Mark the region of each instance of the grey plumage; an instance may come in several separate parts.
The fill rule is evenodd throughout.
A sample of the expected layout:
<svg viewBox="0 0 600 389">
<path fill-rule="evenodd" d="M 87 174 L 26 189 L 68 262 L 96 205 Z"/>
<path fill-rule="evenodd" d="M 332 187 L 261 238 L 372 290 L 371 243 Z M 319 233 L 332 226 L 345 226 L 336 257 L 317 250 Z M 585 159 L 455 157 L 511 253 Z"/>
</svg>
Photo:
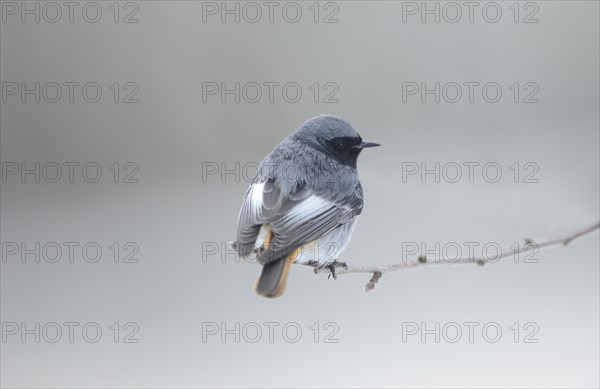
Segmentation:
<svg viewBox="0 0 600 389">
<path fill-rule="evenodd" d="M 331 115 L 322 115 L 309 120 L 274 148 L 260 164 L 258 173 L 247 190 L 239 216 L 237 240 L 232 245 L 242 257 L 256 255 L 263 266 L 263 272 L 257 284 L 257 292 L 270 298 L 282 294 L 290 262 L 297 262 L 322 267 L 330 266 L 349 241 L 357 216 L 361 214 L 363 207 L 363 192 L 356 168 L 356 159 L 363 148 L 378 145 L 363 142 L 359 135 L 349 123 L 339 117 Z M 311 258 L 307 257 L 306 245 L 312 243 L 320 251 Z M 326 249 L 325 242 L 335 247 Z M 261 230 L 265 236 L 261 238 Z"/>
</svg>

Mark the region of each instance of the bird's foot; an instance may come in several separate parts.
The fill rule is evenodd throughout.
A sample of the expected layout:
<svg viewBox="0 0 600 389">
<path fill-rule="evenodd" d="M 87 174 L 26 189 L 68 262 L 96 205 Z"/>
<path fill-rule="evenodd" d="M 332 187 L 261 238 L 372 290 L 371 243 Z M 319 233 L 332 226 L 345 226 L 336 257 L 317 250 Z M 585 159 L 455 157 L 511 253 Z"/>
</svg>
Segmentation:
<svg viewBox="0 0 600 389">
<path fill-rule="evenodd" d="M 348 267 L 346 263 L 341 261 L 335 260 L 332 264 L 328 266 L 328 270 L 329 269 L 331 273 L 328 277 L 329 278 L 333 277 L 334 280 L 337 280 L 336 268 L 341 267 L 345 269 L 346 271 L 348 268 Z"/>
<path fill-rule="evenodd" d="M 327 268 L 330 272 L 329 276 L 328 274 L 328 279 L 332 277 L 335 280 L 337 280 L 337 276 L 336 269 L 341 267 L 347 270 L 349 266 L 344 262 L 336 260 L 329 265 L 325 266 L 317 261 L 309 261 L 305 264 L 314 268 L 314 273 L 317 274 L 321 270 Z"/>
<path fill-rule="evenodd" d="M 337 280 L 337 276 L 335 268 L 337 267 L 333 264 L 327 267 L 330 271 L 332 273 L 328 275 L 328 279 L 330 279 L 332 276 L 334 280 Z"/>
<path fill-rule="evenodd" d="M 338 267 L 342 267 L 346 270 L 348 270 L 348 265 L 344 262 L 336 260 L 335 260 L 332 265 L 333 266 Z"/>
</svg>

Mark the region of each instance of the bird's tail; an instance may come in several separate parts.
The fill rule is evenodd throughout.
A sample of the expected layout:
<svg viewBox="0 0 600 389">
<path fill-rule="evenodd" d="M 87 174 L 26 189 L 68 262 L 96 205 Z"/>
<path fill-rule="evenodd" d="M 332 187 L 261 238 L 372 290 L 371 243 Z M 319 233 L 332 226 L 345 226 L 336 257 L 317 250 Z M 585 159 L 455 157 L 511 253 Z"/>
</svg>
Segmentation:
<svg viewBox="0 0 600 389">
<path fill-rule="evenodd" d="M 273 298 L 281 296 L 285 290 L 290 269 L 298 254 L 298 248 L 293 252 L 285 257 L 265 264 L 262 269 L 260 276 L 256 284 L 256 292 L 264 297 Z"/>
<path fill-rule="evenodd" d="M 255 285 L 255 289 L 258 294 L 269 298 L 273 298 L 281 296 L 285 290 L 290 269 L 292 264 L 296 259 L 299 253 L 299 248 L 290 253 L 290 254 L 279 259 L 270 261 L 264 264 L 260 275 Z M 267 258 L 271 255 L 269 248 L 273 239 L 273 233 L 268 224 L 264 224 L 261 228 L 257 241 L 261 248 L 261 254 Z"/>
</svg>

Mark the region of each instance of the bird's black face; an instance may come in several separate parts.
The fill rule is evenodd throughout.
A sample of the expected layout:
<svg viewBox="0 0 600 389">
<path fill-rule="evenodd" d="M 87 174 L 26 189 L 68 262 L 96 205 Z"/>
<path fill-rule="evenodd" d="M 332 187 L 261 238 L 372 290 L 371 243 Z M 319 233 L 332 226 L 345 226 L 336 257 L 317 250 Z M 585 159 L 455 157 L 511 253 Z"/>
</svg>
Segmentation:
<svg viewBox="0 0 600 389">
<path fill-rule="evenodd" d="M 326 154 L 335 159 L 339 163 L 356 168 L 357 160 L 359 154 L 364 148 L 380 146 L 376 143 L 364 142 L 355 129 L 346 121 L 334 115 L 321 115 L 308 120 L 290 136 L 295 140 L 314 148 Z"/>
<path fill-rule="evenodd" d="M 363 142 L 361 137 L 336 137 L 331 139 L 327 139 L 322 142 L 325 149 L 341 163 L 352 167 L 356 169 L 358 156 L 364 148 L 380 146 L 379 144 L 373 143 Z"/>
</svg>

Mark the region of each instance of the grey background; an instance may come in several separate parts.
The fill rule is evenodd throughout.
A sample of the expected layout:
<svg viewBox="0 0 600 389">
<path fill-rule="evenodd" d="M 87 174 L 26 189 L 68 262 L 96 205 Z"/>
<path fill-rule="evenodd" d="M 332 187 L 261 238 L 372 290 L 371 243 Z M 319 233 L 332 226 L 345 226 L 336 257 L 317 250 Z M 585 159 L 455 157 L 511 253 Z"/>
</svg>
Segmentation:
<svg viewBox="0 0 600 389">
<path fill-rule="evenodd" d="M 342 276 L 335 282 L 306 268 L 293 268 L 284 297 L 274 300 L 261 299 L 251 290 L 260 268 L 255 264 L 211 257 L 203 263 L 203 244 L 234 239 L 237 215 L 248 182 L 231 176 L 202 178 L 203 163 L 257 163 L 271 148 L 308 118 L 326 112 L 349 119 L 365 139 L 382 143 L 383 147 L 363 153 L 358 164 L 366 198 L 364 214 L 342 259 L 353 265 L 399 262 L 402 242 L 423 242 L 432 248 L 435 242 L 496 242 L 506 247 L 519 240 L 563 233 L 598 220 L 599 194 L 599 6 L 597 1 L 537 1 L 539 24 L 513 23 L 508 2 L 500 2 L 504 13 L 500 23 L 487 23 L 477 13 L 475 23 L 421 23 L 415 16 L 402 23 L 402 2 L 339 1 L 338 24 L 313 23 L 308 1 L 300 3 L 305 14 L 299 23 L 276 22 L 221 23 L 214 17 L 202 23 L 202 2 L 138 1 L 137 24 L 113 23 L 106 2 L 101 22 L 22 23 L 12 17 L 1 25 L 1 81 L 102 83 L 106 97 L 99 102 L 22 103 L 12 98 L 1 106 L 1 162 L 98 161 L 105 174 L 100 182 L 53 183 L 10 180 L 1 186 L 2 242 L 98 242 L 105 250 L 101 262 L 21 263 L 13 258 L 1 265 L 1 322 L 98 322 L 104 331 L 101 341 L 90 344 L 77 335 L 74 342 L 21 342 L 16 335 L 2 343 L 1 384 L 8 387 L 215 386 L 222 387 L 291 386 L 587 386 L 599 386 L 599 277 L 597 232 L 564 247 L 537 252 L 538 263 L 515 263 L 510 259 L 486 266 L 438 266 L 386 274 L 372 293 L 361 291 L 369 275 Z M 299 82 L 306 97 L 298 102 L 221 103 L 217 97 L 202 102 L 202 82 Z M 474 103 L 402 101 L 402 82 L 497 82 L 503 86 L 503 100 L 492 105 L 478 96 Z M 477 176 L 474 183 L 421 182 L 416 177 L 402 183 L 402 162 L 452 163 L 497 161 L 505 174 L 498 183 L 489 183 Z M 499 343 L 488 343 L 477 332 L 473 344 L 464 337 L 457 343 L 412 337 L 402 342 L 402 323 L 467 322 L 498 323 L 504 332 Z M 297 344 L 283 340 L 279 331 L 271 344 L 265 334 L 257 343 L 212 337 L 201 341 L 204 322 L 226 322 L 229 328 L 251 322 L 299 323 L 304 332 Z M 116 241 L 139 244 L 138 264 L 113 264 L 107 247 Z M 116 161 L 139 164 L 138 184 L 113 183 L 107 167 Z M 108 85 L 131 81 L 139 84 L 138 104 L 113 104 Z M 538 104 L 513 103 L 508 86 L 532 81 L 539 85 Z M 139 343 L 114 343 L 108 328 L 114 322 L 137 322 Z M 539 183 L 514 183 L 509 168 L 515 161 L 537 163 Z M 307 87 L 315 82 L 339 84 L 338 103 L 315 103 Z M 336 322 L 338 343 L 313 342 L 310 325 Z M 536 344 L 513 341 L 512 323 L 537 323 Z"/>
</svg>

